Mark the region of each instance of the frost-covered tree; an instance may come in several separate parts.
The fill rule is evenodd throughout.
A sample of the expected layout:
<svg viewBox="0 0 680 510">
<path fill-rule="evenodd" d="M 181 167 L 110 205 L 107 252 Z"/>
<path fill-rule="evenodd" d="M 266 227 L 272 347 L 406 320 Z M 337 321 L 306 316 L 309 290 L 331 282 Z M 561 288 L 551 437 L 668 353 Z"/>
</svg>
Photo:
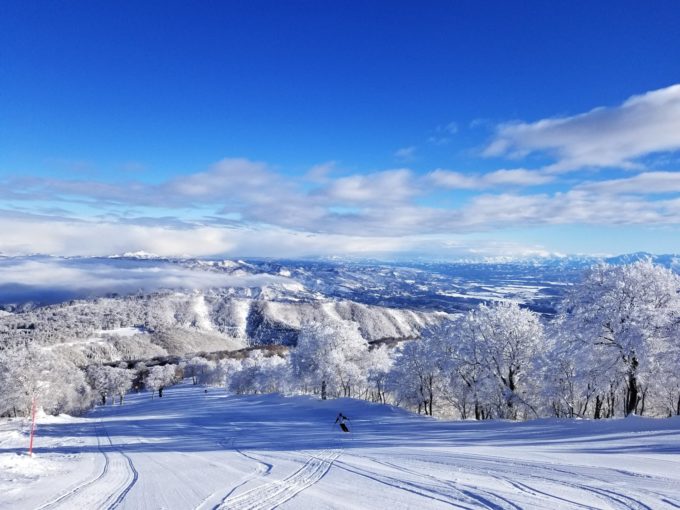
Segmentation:
<svg viewBox="0 0 680 510">
<path fill-rule="evenodd" d="M 212 365 L 205 357 L 195 356 L 186 362 L 184 369 L 184 376 L 191 378 L 194 385 L 198 384 L 200 379 L 204 377 L 207 371 L 214 370 L 214 362 Z"/>
<path fill-rule="evenodd" d="M 175 383 L 176 379 L 176 372 L 177 368 L 176 365 L 167 364 L 169 365 L 158 365 L 150 368 L 144 384 L 151 391 L 152 399 L 155 392 L 158 391 L 159 398 L 163 396 L 163 392 L 164 388 Z"/>
<path fill-rule="evenodd" d="M 367 354 L 364 361 L 364 367 L 368 384 L 366 389 L 367 395 L 373 401 L 382 403 L 386 403 L 386 398 L 388 374 L 392 368 L 394 360 L 387 346 L 383 345 L 372 349 Z"/>
<path fill-rule="evenodd" d="M 494 416 L 515 419 L 529 412 L 537 414 L 534 404 L 541 354 L 545 341 L 543 327 L 537 314 L 514 303 L 501 302 L 489 305 L 483 304 L 470 311 L 458 321 L 445 323 L 426 332 L 423 339 L 429 340 L 432 361 L 443 375 L 441 385 L 443 398 L 451 403 L 465 419 L 473 412 L 476 419 Z"/>
<path fill-rule="evenodd" d="M 473 321 L 468 320 L 470 315 L 461 320 L 444 322 L 423 332 L 422 340 L 431 343 L 434 361 L 441 373 L 441 398 L 456 410 L 464 420 L 474 414 L 475 419 L 483 419 L 492 415 L 484 401 L 484 395 L 490 393 L 487 389 L 489 373 L 483 363 L 480 340 L 476 334 Z"/>
<path fill-rule="evenodd" d="M 261 361 L 261 353 L 251 353 L 251 355 L 244 359 L 237 361 L 230 375 L 228 388 L 231 393 L 238 394 L 256 393 L 255 384 L 255 379 L 259 370 L 258 362 Z"/>
<path fill-rule="evenodd" d="M 106 366 L 98 366 L 95 365 L 88 367 L 87 371 L 89 382 L 92 387 L 101 398 L 101 405 L 105 405 L 109 396 L 111 395 L 111 387 L 108 376 L 110 367 Z"/>
<path fill-rule="evenodd" d="M 670 270 L 646 260 L 623 266 L 601 265 L 592 268 L 586 272 L 583 279 L 566 296 L 561 307 L 564 325 L 578 347 L 575 351 L 576 363 L 587 365 L 595 363 L 595 368 L 605 373 L 605 379 L 610 380 L 608 389 L 600 388 L 600 394 L 596 395 L 594 414 L 597 418 L 604 404 L 613 410 L 619 386 L 624 389 L 622 410 L 625 415 L 643 412 L 650 375 L 658 370 L 660 360 L 676 351 L 672 329 L 677 320 L 680 303 L 680 278 Z"/>
<path fill-rule="evenodd" d="M 237 368 L 232 364 L 229 379 L 229 390 L 235 394 L 256 393 L 272 393 L 282 391 L 288 388 L 290 377 L 289 367 L 285 359 L 277 355 L 267 356 L 260 350 L 251 352 L 249 356 L 237 362 Z"/>
<path fill-rule="evenodd" d="M 206 384 L 221 387 L 228 388 L 232 375 L 241 369 L 241 362 L 235 359 L 227 358 L 228 359 L 219 360 L 215 365 L 208 377 Z"/>
<path fill-rule="evenodd" d="M 436 401 L 440 395 L 442 374 L 439 359 L 439 353 L 434 342 L 429 338 L 406 342 L 401 348 L 395 359 L 394 364 L 388 378 L 388 384 L 398 404 L 404 404 L 428 415 L 433 415 Z"/>
<path fill-rule="evenodd" d="M 329 393 L 352 397 L 352 388 L 365 385 L 366 374 L 363 361 L 368 351 L 368 344 L 359 331 L 356 323 L 345 321 L 312 322 L 303 326 L 299 335 L 296 348 L 291 352 L 290 359 L 293 372 L 301 385 L 310 385 L 320 391 L 321 398 L 325 399 Z"/>
<path fill-rule="evenodd" d="M 118 396 L 120 405 L 123 405 L 124 397 L 127 392 L 131 389 L 135 375 L 134 371 L 128 369 L 123 367 L 116 367 L 112 369 L 111 380 L 111 385 L 113 394 Z"/>
<path fill-rule="evenodd" d="M 277 355 L 273 355 L 265 358 L 255 382 L 258 391 L 262 393 L 289 393 L 294 390 L 295 384 L 290 364 L 288 359 Z"/>
<path fill-rule="evenodd" d="M 91 390 L 85 379 L 83 372 L 67 358 L 35 346 L 18 346 L 0 351 L 0 415 L 29 415 L 33 400 L 48 413 L 60 413 L 65 412 L 78 413 L 90 407 L 92 402 Z"/>
<path fill-rule="evenodd" d="M 40 380 L 45 374 L 41 367 L 41 362 L 36 349 L 32 347 L 17 346 L 12 348 L 7 348 L 0 351 L 0 388 L 0 415 L 25 415 L 29 413 L 32 403 L 33 397 L 39 393 Z"/>
<path fill-rule="evenodd" d="M 468 314 L 464 320 L 471 336 L 475 339 L 483 367 L 491 376 L 496 383 L 495 403 L 500 417 L 516 419 L 521 408 L 524 412 L 528 409 L 537 414 L 531 402 L 532 392 L 532 376 L 537 375 L 536 371 L 540 363 L 540 356 L 545 346 L 544 331 L 538 315 L 530 310 L 519 307 L 516 303 L 500 302 L 492 305 L 482 304 Z"/>
<path fill-rule="evenodd" d="M 119 399 L 119 405 L 123 404 L 125 394 L 132 388 L 132 382 L 135 377 L 135 372 L 122 366 L 114 367 L 104 365 L 102 366 L 90 366 L 87 371 L 91 386 L 100 396 L 102 405 L 106 404 L 106 400 L 110 397 L 113 405 L 116 395 Z"/>
</svg>

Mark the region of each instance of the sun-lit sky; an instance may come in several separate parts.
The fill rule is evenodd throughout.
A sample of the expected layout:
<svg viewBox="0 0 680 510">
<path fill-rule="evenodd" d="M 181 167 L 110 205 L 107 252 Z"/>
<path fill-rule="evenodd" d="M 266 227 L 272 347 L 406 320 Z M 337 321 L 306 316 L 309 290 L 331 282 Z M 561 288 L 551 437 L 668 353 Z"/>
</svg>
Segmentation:
<svg viewBox="0 0 680 510">
<path fill-rule="evenodd" d="M 428 2 L 206 1 L 40 2 L 12 0 L 0 3 L 0 254 L 102 255 L 140 250 L 166 255 L 289 257 L 327 255 L 448 258 L 559 253 L 612 254 L 643 250 L 659 253 L 680 252 L 680 4 L 674 1 L 574 2 Z"/>
</svg>

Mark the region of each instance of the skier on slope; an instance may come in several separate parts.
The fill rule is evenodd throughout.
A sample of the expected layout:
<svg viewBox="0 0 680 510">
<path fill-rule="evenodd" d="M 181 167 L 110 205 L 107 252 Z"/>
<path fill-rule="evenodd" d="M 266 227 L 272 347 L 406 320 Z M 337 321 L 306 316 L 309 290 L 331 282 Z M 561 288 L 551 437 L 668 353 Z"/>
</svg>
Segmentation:
<svg viewBox="0 0 680 510">
<path fill-rule="evenodd" d="M 340 412 L 337 417 L 335 421 L 336 424 L 340 423 L 339 424 L 339 425 L 343 432 L 350 432 L 348 427 L 347 426 L 346 421 L 349 421 L 349 418 L 344 415 Z"/>
</svg>

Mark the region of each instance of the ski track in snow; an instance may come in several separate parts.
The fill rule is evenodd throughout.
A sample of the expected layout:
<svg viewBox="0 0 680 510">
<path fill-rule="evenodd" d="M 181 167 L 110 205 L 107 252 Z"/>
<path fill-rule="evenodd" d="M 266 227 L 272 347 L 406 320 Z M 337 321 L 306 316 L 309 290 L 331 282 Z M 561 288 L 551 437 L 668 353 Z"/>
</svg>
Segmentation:
<svg viewBox="0 0 680 510">
<path fill-rule="evenodd" d="M 391 408 L 348 399 L 321 401 L 305 397 L 286 398 L 274 395 L 228 396 L 221 392 L 184 385 L 169 389 L 163 399 L 148 400 L 148 394 L 132 395 L 124 406 L 106 406 L 85 417 L 53 422 L 38 439 L 37 457 L 51 466 L 67 460 L 71 467 L 55 478 L 49 470 L 15 481 L 1 470 L 9 464 L 0 462 L 0 508 L 16 510 L 94 509 L 99 510 L 155 508 L 170 510 L 270 510 L 277 507 L 310 509 L 335 507 L 377 509 L 444 508 L 502 510 L 542 509 L 563 510 L 680 510 L 680 420 L 617 420 L 579 423 L 571 421 L 448 423 L 416 416 Z M 345 436 L 331 423 L 340 409 L 353 418 L 353 435 Z M 11 445 L 23 436 L 11 431 L 6 437 L 0 432 L 0 455 L 17 455 Z M 72 455 L 80 447 L 82 455 Z M 8 504 L 13 496 L 18 504 Z"/>
<path fill-rule="evenodd" d="M 139 479 L 139 474 L 130 456 L 129 456 L 119 449 L 115 452 L 123 457 L 127 463 L 123 463 L 123 465 L 126 469 L 126 481 L 123 486 L 122 489 L 113 502 L 106 506 L 107 510 L 113 510 L 118 507 Z M 103 428 L 110 447 L 115 448 L 107 429 L 100 423 L 101 427 Z M 106 501 L 108 502 L 113 496 Z"/>
<path fill-rule="evenodd" d="M 58 508 L 66 503 L 71 504 L 71 500 L 81 492 L 90 486 L 98 482 L 107 475 L 109 469 L 110 461 L 108 454 L 101 449 L 101 443 L 99 434 L 97 432 L 96 424 L 94 421 L 92 425 L 95 431 L 95 435 L 97 442 L 97 448 L 104 458 L 104 464 L 100 473 L 92 479 L 80 484 L 53 500 L 37 508 L 36 510 L 51 510 L 55 508 Z"/>
<path fill-rule="evenodd" d="M 515 466 L 522 467 L 527 470 L 520 473 L 511 473 L 516 478 L 526 478 L 577 489 L 594 494 L 614 508 L 620 508 L 638 510 L 653 510 L 653 508 L 640 500 L 615 490 L 611 480 L 601 476 L 599 477 L 588 476 L 569 470 L 545 466 L 540 463 L 530 463 L 516 462 Z M 637 490 L 644 494 L 656 497 L 661 496 L 642 487 Z M 507 475 L 497 477 L 503 480 L 512 485 L 516 485 Z M 610 470 L 631 476 L 639 476 L 634 473 L 618 470 Z M 550 472 L 553 476 L 537 474 L 543 472 Z M 600 473 L 606 474 L 609 470 L 601 468 Z M 503 462 L 500 458 L 493 461 L 499 464 Z M 555 478 L 560 475 L 564 475 L 567 479 Z M 467 469 L 475 470 L 468 465 Z M 601 486 L 597 488 L 594 483 Z M 620 483 L 619 479 L 614 483 Z"/>
<path fill-rule="evenodd" d="M 254 457 L 250 454 L 248 454 L 235 446 L 235 436 L 227 441 L 218 441 L 218 444 L 227 450 L 232 450 L 250 461 L 257 463 L 257 467 L 240 478 L 237 483 L 228 491 L 226 495 L 222 497 L 219 504 L 215 505 L 210 503 L 215 498 L 215 493 L 204 499 L 194 510 L 204 510 L 208 508 L 214 509 L 219 507 L 234 493 L 240 488 L 251 482 L 259 478 L 267 476 L 270 474 L 273 468 L 273 464 L 268 463 Z"/>
<path fill-rule="evenodd" d="M 291 499 L 304 490 L 318 482 L 325 476 L 342 452 L 338 449 L 313 452 L 307 461 L 295 472 L 282 480 L 269 483 L 256 487 L 236 496 L 226 498 L 220 505 L 216 506 L 214 510 L 271 510 Z"/>
<path fill-rule="evenodd" d="M 352 473 L 369 479 L 392 488 L 404 491 L 452 506 L 459 508 L 468 509 L 477 508 L 468 504 L 479 500 L 465 493 L 458 489 L 432 485 L 428 485 L 411 481 L 396 478 L 385 475 L 367 471 L 344 463 L 338 463 L 340 468 Z"/>
<path fill-rule="evenodd" d="M 466 456 L 459 466 L 464 466 L 465 471 L 485 475 L 506 483 L 520 491 L 533 496 L 550 499 L 569 504 L 575 507 L 591 509 L 595 507 L 536 489 L 517 480 L 525 478 L 576 489 L 596 495 L 612 508 L 617 508 L 637 510 L 653 510 L 653 508 L 640 500 L 606 486 L 611 484 L 607 479 L 587 477 L 583 483 L 575 480 L 584 479 L 583 475 L 572 471 L 545 466 L 540 463 L 531 463 L 515 461 L 511 464 L 513 468 L 521 467 L 525 469 L 520 472 L 514 471 L 507 473 L 508 459 L 488 457 L 483 457 L 484 468 L 476 466 L 471 461 L 475 456 Z M 408 469 L 370 457 L 362 457 L 405 473 L 446 482 L 431 475 Z M 674 504 L 659 494 L 640 487 L 639 492 L 658 498 L 666 503 Z M 620 470 L 611 470 L 631 476 L 640 476 L 631 472 Z M 572 481 L 556 478 L 555 473 L 563 474 Z M 542 471 L 552 472 L 553 476 L 536 474 Z M 600 484 L 602 487 L 595 487 L 592 483 Z M 424 464 L 432 461 L 422 460 Z M 463 491 L 468 495 L 473 496 L 469 492 Z M 601 470 L 604 474 L 609 470 Z M 489 466 L 496 463 L 497 467 Z"/>
<path fill-rule="evenodd" d="M 116 509 L 138 480 L 138 473 L 130 457 L 115 447 L 106 429 L 101 422 L 91 422 L 95 432 L 98 450 L 104 458 L 104 466 L 98 475 L 80 484 L 53 500 L 40 506 L 35 510 L 51 510 L 61 508 L 73 509 L 78 508 L 112 510 Z M 102 436 L 106 438 L 108 445 L 109 453 L 102 447 L 101 440 Z"/>
</svg>

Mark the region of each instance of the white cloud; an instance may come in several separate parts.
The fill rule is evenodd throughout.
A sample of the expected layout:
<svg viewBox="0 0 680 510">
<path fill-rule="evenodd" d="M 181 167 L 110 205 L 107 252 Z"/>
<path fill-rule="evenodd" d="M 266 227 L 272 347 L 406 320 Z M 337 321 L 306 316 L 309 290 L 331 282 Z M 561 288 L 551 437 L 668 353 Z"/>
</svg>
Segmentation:
<svg viewBox="0 0 680 510">
<path fill-rule="evenodd" d="M 557 193 L 530 193 L 527 188 L 552 182 L 557 176 L 534 170 L 513 168 L 473 174 L 439 169 L 421 176 L 405 168 L 362 174 L 333 176 L 334 164 L 326 163 L 301 176 L 288 176 L 265 163 L 241 159 L 224 159 L 204 171 L 153 184 L 136 181 L 123 184 L 38 178 L 13 179 L 0 185 L 0 197 L 22 205 L 0 212 L 0 252 L 15 254 L 38 252 L 67 255 L 104 255 L 140 250 L 167 255 L 219 255 L 292 257 L 310 255 L 360 254 L 368 256 L 402 253 L 418 249 L 433 253 L 444 248 L 441 242 L 432 242 L 432 235 L 449 240 L 452 236 L 537 225 L 585 224 L 590 225 L 680 225 L 680 199 L 655 200 L 644 195 L 659 193 L 680 193 L 680 174 L 672 172 L 648 172 L 623 179 L 585 183 Z M 438 192 L 443 189 L 460 189 L 478 191 L 467 202 L 447 203 Z"/>
<path fill-rule="evenodd" d="M 3 298 L 23 301 L 53 295 L 62 297 L 71 293 L 78 295 L 101 295 L 113 293 L 128 293 L 142 290 L 148 292 L 163 289 L 203 289 L 221 287 L 251 288 L 272 285 L 289 285 L 295 281 L 285 277 L 263 274 L 249 274 L 242 272 L 231 274 L 184 267 L 163 261 L 149 261 L 141 262 L 125 260 L 67 259 L 39 257 L 27 260 L 22 258 L 0 260 L 0 289 L 4 289 Z"/>
<path fill-rule="evenodd" d="M 538 171 L 523 169 L 502 169 L 484 174 L 466 174 L 442 169 L 438 169 L 428 174 L 427 179 L 436 185 L 451 189 L 484 189 L 492 187 L 513 186 L 520 187 L 541 185 L 552 181 L 555 178 Z"/>
<path fill-rule="evenodd" d="M 395 151 L 394 156 L 397 160 L 405 162 L 411 161 L 415 158 L 415 154 L 417 149 L 415 146 L 411 146 L 405 147 L 399 149 Z"/>
<path fill-rule="evenodd" d="M 447 241 L 443 243 L 444 248 L 460 257 L 480 258 L 479 257 L 501 260 L 503 256 L 516 258 L 562 256 L 563 254 L 551 251 L 547 249 L 542 245 L 536 244 L 525 245 L 517 242 L 480 239 L 478 239 L 473 242 L 469 240 L 462 241 L 462 240 Z"/>
<path fill-rule="evenodd" d="M 337 170 L 337 163 L 333 161 L 329 161 L 321 164 L 315 165 L 305 174 L 305 179 L 311 182 L 318 183 L 325 183 L 329 181 L 331 177 L 331 174 Z"/>
<path fill-rule="evenodd" d="M 480 178 L 459 172 L 452 171 L 441 169 L 436 169 L 428 174 L 426 178 L 432 182 L 436 186 L 452 189 L 474 189 L 479 187 L 480 183 Z"/>
<path fill-rule="evenodd" d="M 402 202 L 410 198 L 418 193 L 412 173 L 407 169 L 396 169 L 364 175 L 355 175 L 336 179 L 319 193 L 333 203 L 359 204 L 364 203 L 376 205 L 387 202 L 387 203 Z"/>
<path fill-rule="evenodd" d="M 432 144 L 437 145 L 444 145 L 448 144 L 451 140 L 453 135 L 457 134 L 459 130 L 458 124 L 455 122 L 449 122 L 448 124 L 439 126 L 435 129 L 433 134 L 429 137 L 427 141 Z"/>
<path fill-rule="evenodd" d="M 229 228 L 222 226 L 197 225 L 190 228 L 180 228 L 173 226 L 132 224 L 42 218 L 38 216 L 0 216 L 0 230 L 3 234 L 0 244 L 0 253 L 7 255 L 21 255 L 31 253 L 45 253 L 69 256 L 101 256 L 140 250 L 165 256 L 215 256 L 219 255 L 289 257 L 314 255 L 357 254 L 372 255 L 396 252 L 409 247 L 410 240 L 389 236 L 372 236 L 360 231 L 354 235 L 302 232 L 270 226 Z"/>
<path fill-rule="evenodd" d="M 617 107 L 600 107 L 583 114 L 567 117 L 545 119 L 530 123 L 522 122 L 503 124 L 498 127 L 494 140 L 486 147 L 484 154 L 488 156 L 524 156 L 533 152 L 551 153 L 557 161 L 546 169 L 553 172 L 564 172 L 586 167 L 611 167 L 636 168 L 636 159 L 652 153 L 680 150 L 680 84 L 631 97 Z"/>
<path fill-rule="evenodd" d="M 459 129 L 458 124 L 455 122 L 450 122 L 445 126 L 443 126 L 442 130 L 452 135 L 458 133 Z"/>
<path fill-rule="evenodd" d="M 166 197 L 177 200 L 181 205 L 186 205 L 187 200 L 202 202 L 208 201 L 225 203 L 236 202 L 245 199 L 250 202 L 267 202 L 271 199 L 293 191 L 291 183 L 284 179 L 281 175 L 270 170 L 267 164 L 240 158 L 241 159 L 224 159 L 213 165 L 208 171 L 191 174 L 174 179 L 150 191 L 158 193 L 162 197 Z"/>
<path fill-rule="evenodd" d="M 590 182 L 579 185 L 578 189 L 594 192 L 612 194 L 655 194 L 680 193 L 680 172 L 670 172 L 661 171 L 657 172 L 645 172 L 629 178 L 617 179 L 594 182 Z"/>
<path fill-rule="evenodd" d="M 482 175 L 482 181 L 489 186 L 500 186 L 504 185 L 515 186 L 534 186 L 546 184 L 554 180 L 552 176 L 546 175 L 535 170 L 519 169 L 501 169 Z"/>
<path fill-rule="evenodd" d="M 501 228 L 507 226 L 583 224 L 590 225 L 661 225 L 680 224 L 680 210 L 675 209 L 672 201 L 648 201 L 641 197 L 626 197 L 625 201 L 616 195 L 607 195 L 580 190 L 572 190 L 565 193 L 528 195 L 505 194 L 497 195 L 482 195 L 475 197 L 463 212 L 461 224 L 472 230 L 476 228 Z"/>
</svg>

